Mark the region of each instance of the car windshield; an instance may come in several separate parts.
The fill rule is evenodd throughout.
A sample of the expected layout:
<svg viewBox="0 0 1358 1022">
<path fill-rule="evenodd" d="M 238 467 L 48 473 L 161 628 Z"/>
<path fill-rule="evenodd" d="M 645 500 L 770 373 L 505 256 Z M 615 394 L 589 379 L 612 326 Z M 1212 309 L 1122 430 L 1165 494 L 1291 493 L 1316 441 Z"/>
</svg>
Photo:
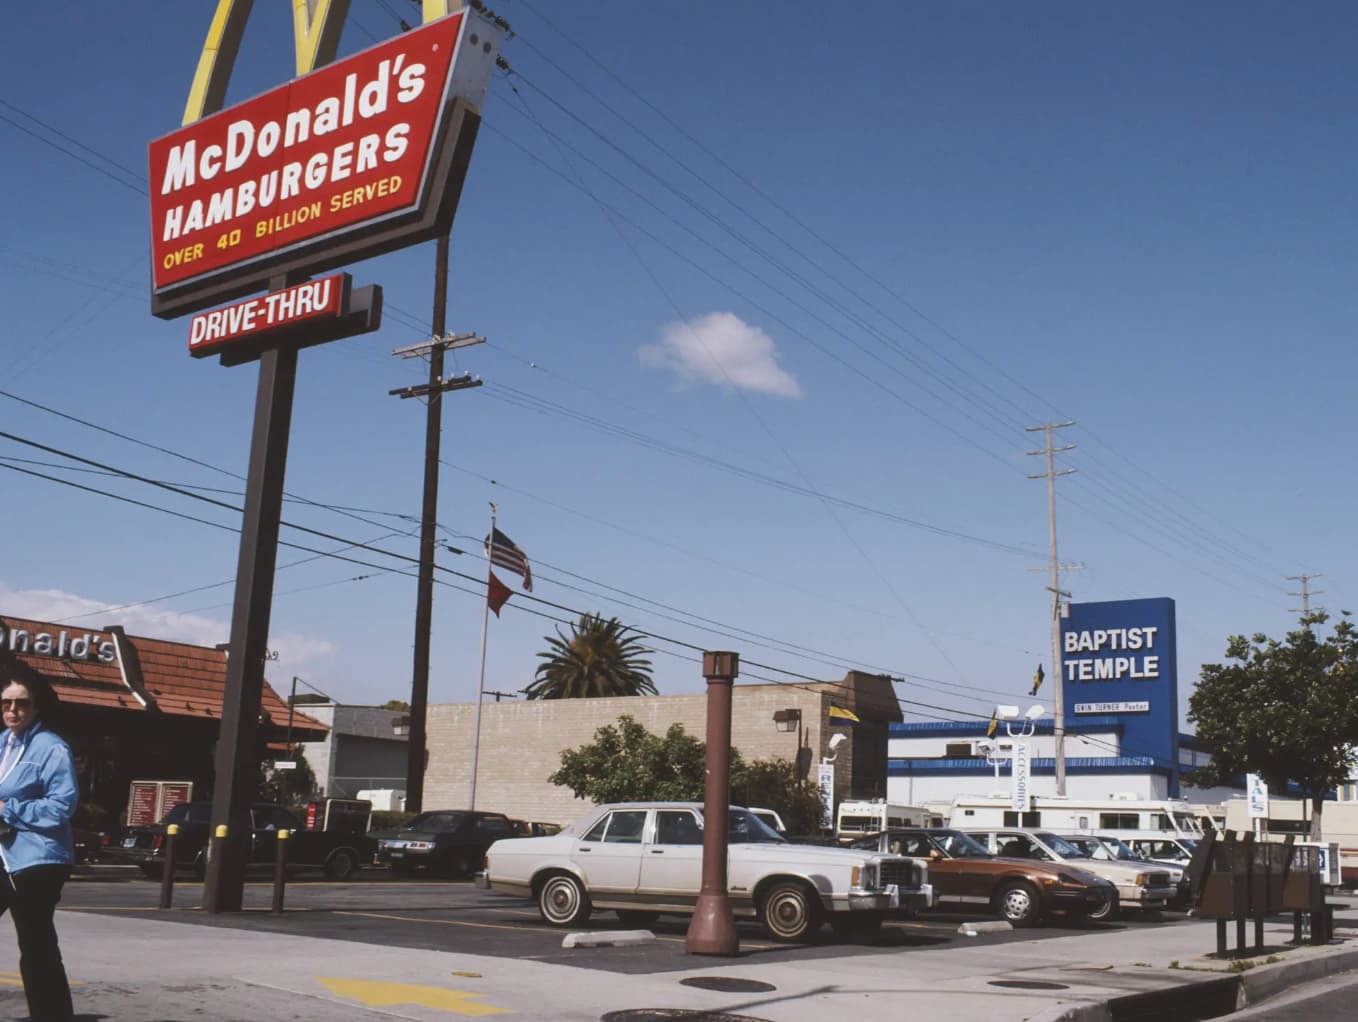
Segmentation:
<svg viewBox="0 0 1358 1022">
<path fill-rule="evenodd" d="M 402 825 L 399 829 L 408 830 L 414 830 L 439 833 L 458 829 L 466 815 L 461 813 L 435 812 L 421 814 Z"/>
<path fill-rule="evenodd" d="M 1108 848 L 1098 840 L 1092 837 L 1075 836 L 1065 839 L 1085 856 L 1092 859 L 1107 860 L 1114 858 L 1114 853 L 1112 849 Z"/>
<path fill-rule="evenodd" d="M 1061 858 L 1076 859 L 1092 858 L 1082 850 L 1073 845 L 1069 841 L 1050 833 L 1041 833 L 1036 836 Z"/>
<path fill-rule="evenodd" d="M 1102 837 L 1098 839 L 1117 861 L 1139 862 L 1146 861 L 1144 856 L 1140 854 L 1120 839 L 1115 837 Z"/>
<path fill-rule="evenodd" d="M 990 854 L 984 846 L 969 835 L 958 831 L 947 830 L 930 832 L 930 837 L 949 857 L 960 858 L 991 858 Z"/>
</svg>

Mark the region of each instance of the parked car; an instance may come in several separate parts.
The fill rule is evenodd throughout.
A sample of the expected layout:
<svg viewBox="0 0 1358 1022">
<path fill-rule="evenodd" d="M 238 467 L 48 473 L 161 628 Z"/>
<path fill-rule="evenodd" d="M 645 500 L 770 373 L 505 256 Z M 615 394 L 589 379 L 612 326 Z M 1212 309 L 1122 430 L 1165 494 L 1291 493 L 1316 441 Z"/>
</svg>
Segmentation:
<svg viewBox="0 0 1358 1022">
<path fill-rule="evenodd" d="M 749 812 L 781 836 L 788 837 L 787 828 L 778 812 L 774 809 L 757 807 L 749 807 Z"/>
<path fill-rule="evenodd" d="M 418 871 L 447 876 L 468 876 L 480 870 L 487 850 L 495 841 L 515 836 L 513 824 L 505 814 L 476 811 L 441 810 L 422 813 L 397 827 L 374 832 L 369 836 L 376 840 L 376 862 L 390 865 L 393 876 L 408 876 Z"/>
<path fill-rule="evenodd" d="M 1197 838 L 1130 838 L 1127 842 L 1133 850 L 1149 860 L 1158 862 L 1171 863 L 1184 867 L 1188 864 L 1198 844 Z"/>
<path fill-rule="evenodd" d="M 996 858 L 974 838 L 958 830 L 943 828 L 894 828 L 854 842 L 851 847 L 907 856 L 927 862 L 935 909 L 949 912 L 967 908 L 994 912 L 1017 927 L 1032 926 L 1049 919 L 1054 911 L 1078 918 L 1097 914 L 1117 898 L 1113 883 L 1077 867 L 1045 863 L 1031 859 Z"/>
<path fill-rule="evenodd" d="M 277 857 L 277 831 L 288 830 L 288 864 L 290 869 L 322 869 L 330 880 L 344 880 L 354 876 L 361 863 L 371 860 L 371 842 L 362 835 L 344 831 L 308 830 L 290 810 L 272 803 L 256 803 L 251 806 L 252 830 L 249 863 L 257 867 L 272 866 Z M 200 878 L 206 874 L 206 860 L 211 828 L 212 803 L 208 801 L 184 802 L 172 808 L 158 824 L 128 830 L 121 845 L 105 850 L 108 858 L 138 865 L 147 877 L 158 878 L 163 874 L 166 827 L 171 824 L 179 826 L 173 847 L 176 868 L 187 869 Z"/>
<path fill-rule="evenodd" d="M 701 885 L 704 808 L 698 803 L 625 803 L 596 807 L 557 836 L 498 841 L 488 850 L 486 871 L 477 877 L 478 886 L 535 900 L 544 921 L 557 926 L 579 926 L 597 909 L 615 911 L 626 924 L 649 925 L 662 913 L 692 914 Z M 737 917 L 757 917 L 776 941 L 801 941 L 827 920 L 840 935 L 873 933 L 889 915 L 927 907 L 933 900 L 926 867 L 903 856 L 788 843 L 744 808 L 731 807 L 728 820 L 728 884 L 733 911 Z"/>
<path fill-rule="evenodd" d="M 561 825 L 552 823 L 512 819 L 510 820 L 514 835 L 527 837 L 548 836 L 562 831 Z"/>
<path fill-rule="evenodd" d="M 1182 866 L 1164 862 L 1154 862 L 1135 850 L 1121 838 L 1105 835 L 1062 835 L 1065 839 L 1095 859 L 1120 862 L 1143 866 L 1154 865 L 1164 869 L 1169 875 L 1170 882 L 1174 885 L 1176 893 L 1169 903 L 1170 907 L 1184 907 L 1190 902 L 1190 883 Z"/>
<path fill-rule="evenodd" d="M 1114 918 L 1120 908 L 1135 907 L 1151 913 L 1158 912 L 1175 896 L 1176 890 L 1164 868 L 1149 863 L 1135 864 L 1093 859 L 1078 848 L 1052 832 L 1013 828 L 1000 828 L 989 830 L 964 829 L 983 843 L 990 852 L 1005 858 L 1035 859 L 1080 868 L 1109 880 L 1116 885 L 1117 897 L 1101 909 L 1090 913 L 1090 919 L 1103 920 Z"/>
</svg>

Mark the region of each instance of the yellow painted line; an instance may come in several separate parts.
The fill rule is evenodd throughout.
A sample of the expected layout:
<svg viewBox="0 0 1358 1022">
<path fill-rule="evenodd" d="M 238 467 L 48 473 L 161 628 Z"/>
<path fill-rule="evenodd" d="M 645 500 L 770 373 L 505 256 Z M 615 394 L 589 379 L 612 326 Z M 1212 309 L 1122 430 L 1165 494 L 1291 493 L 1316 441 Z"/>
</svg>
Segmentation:
<svg viewBox="0 0 1358 1022">
<path fill-rule="evenodd" d="M 0 986 L 23 987 L 23 981 L 20 973 L 14 972 L 0 972 Z M 84 985 L 83 981 L 67 980 L 70 987 L 78 987 Z"/>
<path fill-rule="evenodd" d="M 475 1016 L 509 1013 L 510 1009 L 475 1002 L 487 995 L 438 987 L 380 981 L 325 977 L 316 977 L 320 983 L 339 996 L 359 1001 L 368 1007 L 389 1007 L 399 1005 L 414 1005 L 452 1012 L 457 1014 Z"/>
<path fill-rule="evenodd" d="M 467 927 L 472 928 L 489 928 L 520 932 L 558 933 L 562 931 L 555 927 L 541 926 L 496 924 L 454 920 L 434 919 L 379 913 L 355 911 L 336 911 L 334 914 L 438 925 Z M 773 950 L 780 945 L 756 944 L 741 940 L 741 947 L 756 950 Z M 686 943 L 686 937 L 678 937 L 657 935 L 657 940 L 676 943 Z"/>
</svg>

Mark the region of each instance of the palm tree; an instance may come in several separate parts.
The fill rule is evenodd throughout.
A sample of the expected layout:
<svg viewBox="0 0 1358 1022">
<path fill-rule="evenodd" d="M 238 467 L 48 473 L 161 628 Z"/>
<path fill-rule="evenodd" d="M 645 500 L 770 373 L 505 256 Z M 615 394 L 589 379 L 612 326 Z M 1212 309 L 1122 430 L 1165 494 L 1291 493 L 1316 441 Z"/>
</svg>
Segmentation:
<svg viewBox="0 0 1358 1022">
<path fill-rule="evenodd" d="M 572 633 L 568 639 L 558 627 L 556 636 L 545 637 L 551 649 L 538 655 L 543 661 L 536 670 L 535 679 L 523 692 L 530 699 L 548 699 L 651 695 L 658 694 L 650 675 L 652 663 L 641 655 L 647 651 L 639 644 L 639 638 L 615 618 L 604 620 L 600 615 L 584 613 L 578 622 L 571 625 Z"/>
</svg>

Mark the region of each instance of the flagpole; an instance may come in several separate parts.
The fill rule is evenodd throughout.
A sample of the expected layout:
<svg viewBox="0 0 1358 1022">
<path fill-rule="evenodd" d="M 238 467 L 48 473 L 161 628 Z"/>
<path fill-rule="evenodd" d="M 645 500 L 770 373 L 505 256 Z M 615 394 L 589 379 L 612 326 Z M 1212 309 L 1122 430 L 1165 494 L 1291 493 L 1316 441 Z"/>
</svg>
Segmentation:
<svg viewBox="0 0 1358 1022">
<path fill-rule="evenodd" d="M 475 710 L 468 809 L 475 810 L 475 804 L 484 683 L 489 614 L 490 610 L 491 561 L 496 525 L 496 505 L 491 503 L 490 531 L 488 535 L 490 546 L 486 551 L 487 561 L 487 596 L 483 609 L 483 623 L 481 636 L 480 665 L 478 680 L 476 710 Z"/>
</svg>

